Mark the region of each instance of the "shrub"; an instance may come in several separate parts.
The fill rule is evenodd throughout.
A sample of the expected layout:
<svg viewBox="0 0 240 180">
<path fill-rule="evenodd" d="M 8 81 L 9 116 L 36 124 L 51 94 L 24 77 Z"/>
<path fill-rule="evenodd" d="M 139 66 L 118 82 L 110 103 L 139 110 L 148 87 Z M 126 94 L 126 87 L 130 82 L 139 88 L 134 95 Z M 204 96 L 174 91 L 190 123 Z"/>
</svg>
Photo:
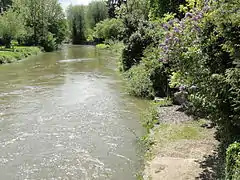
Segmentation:
<svg viewBox="0 0 240 180">
<path fill-rule="evenodd" d="M 226 179 L 229 180 L 239 180 L 240 178 L 240 143 L 234 142 L 236 143 L 231 144 L 228 148 L 226 154 Z"/>
<path fill-rule="evenodd" d="M 159 53 L 158 48 L 155 48 L 151 46 L 149 46 L 144 52 L 144 56 L 141 60 L 140 64 L 136 65 L 131 68 L 125 73 L 127 80 L 127 90 L 132 94 L 136 96 L 143 97 L 151 98 L 155 96 L 165 97 L 169 94 L 168 89 L 168 74 L 166 70 L 166 67 L 164 67 L 164 64 L 160 63 L 159 62 L 157 58 Z"/>
<path fill-rule="evenodd" d="M 163 63 L 159 63 L 159 59 L 158 58 L 159 54 L 159 50 L 158 47 L 148 46 L 144 52 L 144 56 L 140 64 L 143 64 L 146 70 L 149 72 L 151 81 L 153 86 L 152 87 L 154 91 L 154 96 L 165 97 L 169 95 L 170 94 L 169 90 L 168 79 L 169 78 L 168 67 L 166 67 Z"/>
<path fill-rule="evenodd" d="M 48 32 L 48 34 L 45 38 L 41 40 L 41 45 L 44 49 L 46 52 L 50 52 L 56 50 L 57 48 L 56 38 L 54 38 L 52 33 Z"/>
<path fill-rule="evenodd" d="M 130 69 L 133 65 L 137 65 L 140 61 L 143 55 L 143 52 L 146 47 L 144 44 L 144 39 L 142 35 L 138 32 L 135 32 L 130 38 L 128 43 L 127 44 L 124 48 L 122 54 L 122 60 L 123 70 L 126 71 Z"/>
<path fill-rule="evenodd" d="M 149 46 L 157 41 L 155 38 L 156 34 L 159 35 L 157 32 L 155 34 L 150 31 L 156 28 L 150 23 L 145 21 L 141 21 L 138 26 L 137 31 L 133 32 L 130 36 L 129 38 L 124 40 L 125 44 L 125 48 L 123 49 L 122 56 L 122 60 L 123 70 L 126 71 L 132 67 L 134 65 L 139 64 L 140 61 L 144 54 L 144 50 Z M 130 30 L 129 30 L 130 32 L 132 31 Z M 128 36 L 129 36 L 129 35 L 125 35 Z"/>
<path fill-rule="evenodd" d="M 107 19 L 96 24 L 96 28 L 95 26 L 93 35 L 94 39 L 107 40 L 121 40 L 123 36 L 123 24 L 121 20 L 122 19 L 118 19 L 112 18 L 114 19 Z"/>
<path fill-rule="evenodd" d="M 240 136 L 240 98 L 239 94 L 240 80 L 240 71 L 236 64 L 239 60 L 239 51 L 238 44 L 240 44 L 239 24 L 240 26 L 239 14 L 236 10 L 240 7 L 238 0 L 228 1 L 222 0 L 211 4 L 206 4 L 201 7 L 195 7 L 185 14 L 185 17 L 180 20 L 176 19 L 171 20 L 163 26 L 166 31 L 165 39 L 160 48 L 160 58 L 163 64 L 171 67 L 171 72 L 177 72 L 178 77 L 175 77 L 177 81 L 182 81 L 187 86 L 197 85 L 198 91 L 191 93 L 191 98 L 193 105 L 202 111 L 218 125 L 219 129 L 218 138 L 227 144 L 232 141 L 231 138 L 236 138 Z M 180 83 L 171 81 L 174 86 Z"/>
<path fill-rule="evenodd" d="M 124 76 L 125 76 L 126 79 L 127 91 L 132 95 L 140 97 L 146 97 L 150 98 L 154 96 L 154 94 L 153 85 L 151 81 L 149 72 L 147 71 L 143 65 L 139 65 L 137 66 L 133 66 L 129 71 L 125 72 Z"/>
</svg>

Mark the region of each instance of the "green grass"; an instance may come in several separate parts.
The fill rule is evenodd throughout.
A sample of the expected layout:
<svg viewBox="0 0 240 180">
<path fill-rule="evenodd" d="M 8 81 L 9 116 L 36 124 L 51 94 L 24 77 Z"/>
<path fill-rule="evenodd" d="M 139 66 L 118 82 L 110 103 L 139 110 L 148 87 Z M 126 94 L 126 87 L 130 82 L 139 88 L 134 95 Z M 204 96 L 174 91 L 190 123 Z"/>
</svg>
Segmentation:
<svg viewBox="0 0 240 180">
<path fill-rule="evenodd" d="M 8 49 L 1 47 L 0 50 L 0 64 L 11 63 L 25 58 L 29 56 L 38 54 L 41 50 L 37 47 L 30 47 L 20 46 L 16 46 L 18 47 L 14 47 L 14 49 Z"/>
<path fill-rule="evenodd" d="M 121 42 L 115 41 L 117 42 L 112 41 L 110 42 L 107 43 L 109 44 L 97 44 L 96 47 L 98 49 L 106 49 L 110 50 L 115 53 L 121 53 L 123 48 L 124 48 L 124 44 Z"/>
<path fill-rule="evenodd" d="M 200 125 L 204 122 L 200 120 L 201 121 L 195 121 L 178 124 L 171 124 L 165 123 L 161 124 L 155 129 L 155 133 L 154 137 L 155 141 L 158 145 L 163 146 L 169 143 L 181 140 L 199 140 L 203 138 L 208 134 L 206 129 L 201 128 Z"/>
<path fill-rule="evenodd" d="M 98 49 L 109 49 L 111 47 L 109 45 L 105 44 L 97 44 L 96 47 Z"/>
<path fill-rule="evenodd" d="M 173 104 L 173 103 L 172 99 L 168 98 L 165 98 L 157 100 L 157 102 L 155 102 L 156 106 L 165 107 L 174 105 Z"/>
<path fill-rule="evenodd" d="M 199 133 L 200 128 L 193 124 L 161 124 L 156 135 L 157 139 L 157 141 L 175 141 L 185 139 L 185 140 L 198 139 L 201 137 L 200 132 Z"/>
</svg>

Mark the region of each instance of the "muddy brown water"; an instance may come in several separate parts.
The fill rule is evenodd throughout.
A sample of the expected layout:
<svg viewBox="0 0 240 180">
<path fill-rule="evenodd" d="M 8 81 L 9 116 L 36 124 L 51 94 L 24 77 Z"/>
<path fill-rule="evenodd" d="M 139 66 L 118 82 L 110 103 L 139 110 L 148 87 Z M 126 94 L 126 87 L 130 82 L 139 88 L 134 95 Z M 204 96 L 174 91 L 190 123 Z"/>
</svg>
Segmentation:
<svg viewBox="0 0 240 180">
<path fill-rule="evenodd" d="M 123 83 L 116 70 L 116 59 L 112 53 L 105 51 L 98 51 L 92 46 L 65 46 L 61 51 L 50 53 L 44 53 L 13 64 L 1 65 L 0 70 L 0 180 L 68 180 L 93 180 L 98 179 L 129 180 L 136 179 L 135 175 L 139 170 L 141 163 L 141 149 L 136 139 L 144 133 L 139 121 L 142 112 L 147 106 L 148 102 L 130 97 L 123 91 Z"/>
</svg>

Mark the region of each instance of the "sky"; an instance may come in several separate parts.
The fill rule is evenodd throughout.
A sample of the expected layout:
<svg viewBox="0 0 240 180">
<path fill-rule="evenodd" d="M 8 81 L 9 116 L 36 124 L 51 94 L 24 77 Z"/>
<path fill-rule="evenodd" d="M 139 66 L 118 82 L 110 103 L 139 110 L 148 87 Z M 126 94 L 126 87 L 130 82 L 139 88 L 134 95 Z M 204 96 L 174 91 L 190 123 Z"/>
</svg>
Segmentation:
<svg viewBox="0 0 240 180">
<path fill-rule="evenodd" d="M 59 0 L 59 1 L 61 4 L 64 10 L 65 9 L 66 9 L 67 6 L 71 4 L 74 5 L 86 5 L 91 1 L 93 0 Z"/>
</svg>

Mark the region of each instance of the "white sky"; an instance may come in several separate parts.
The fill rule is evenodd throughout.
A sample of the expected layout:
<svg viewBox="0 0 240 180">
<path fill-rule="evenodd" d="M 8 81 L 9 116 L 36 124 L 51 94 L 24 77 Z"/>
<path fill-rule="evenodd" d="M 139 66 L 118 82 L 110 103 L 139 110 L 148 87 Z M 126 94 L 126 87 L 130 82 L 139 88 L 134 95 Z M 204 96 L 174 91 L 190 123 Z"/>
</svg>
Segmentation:
<svg viewBox="0 0 240 180">
<path fill-rule="evenodd" d="M 93 0 L 59 0 L 59 1 L 61 4 L 64 10 L 65 9 L 66 9 L 67 6 L 71 4 L 74 5 L 86 5 L 91 1 Z"/>
</svg>

